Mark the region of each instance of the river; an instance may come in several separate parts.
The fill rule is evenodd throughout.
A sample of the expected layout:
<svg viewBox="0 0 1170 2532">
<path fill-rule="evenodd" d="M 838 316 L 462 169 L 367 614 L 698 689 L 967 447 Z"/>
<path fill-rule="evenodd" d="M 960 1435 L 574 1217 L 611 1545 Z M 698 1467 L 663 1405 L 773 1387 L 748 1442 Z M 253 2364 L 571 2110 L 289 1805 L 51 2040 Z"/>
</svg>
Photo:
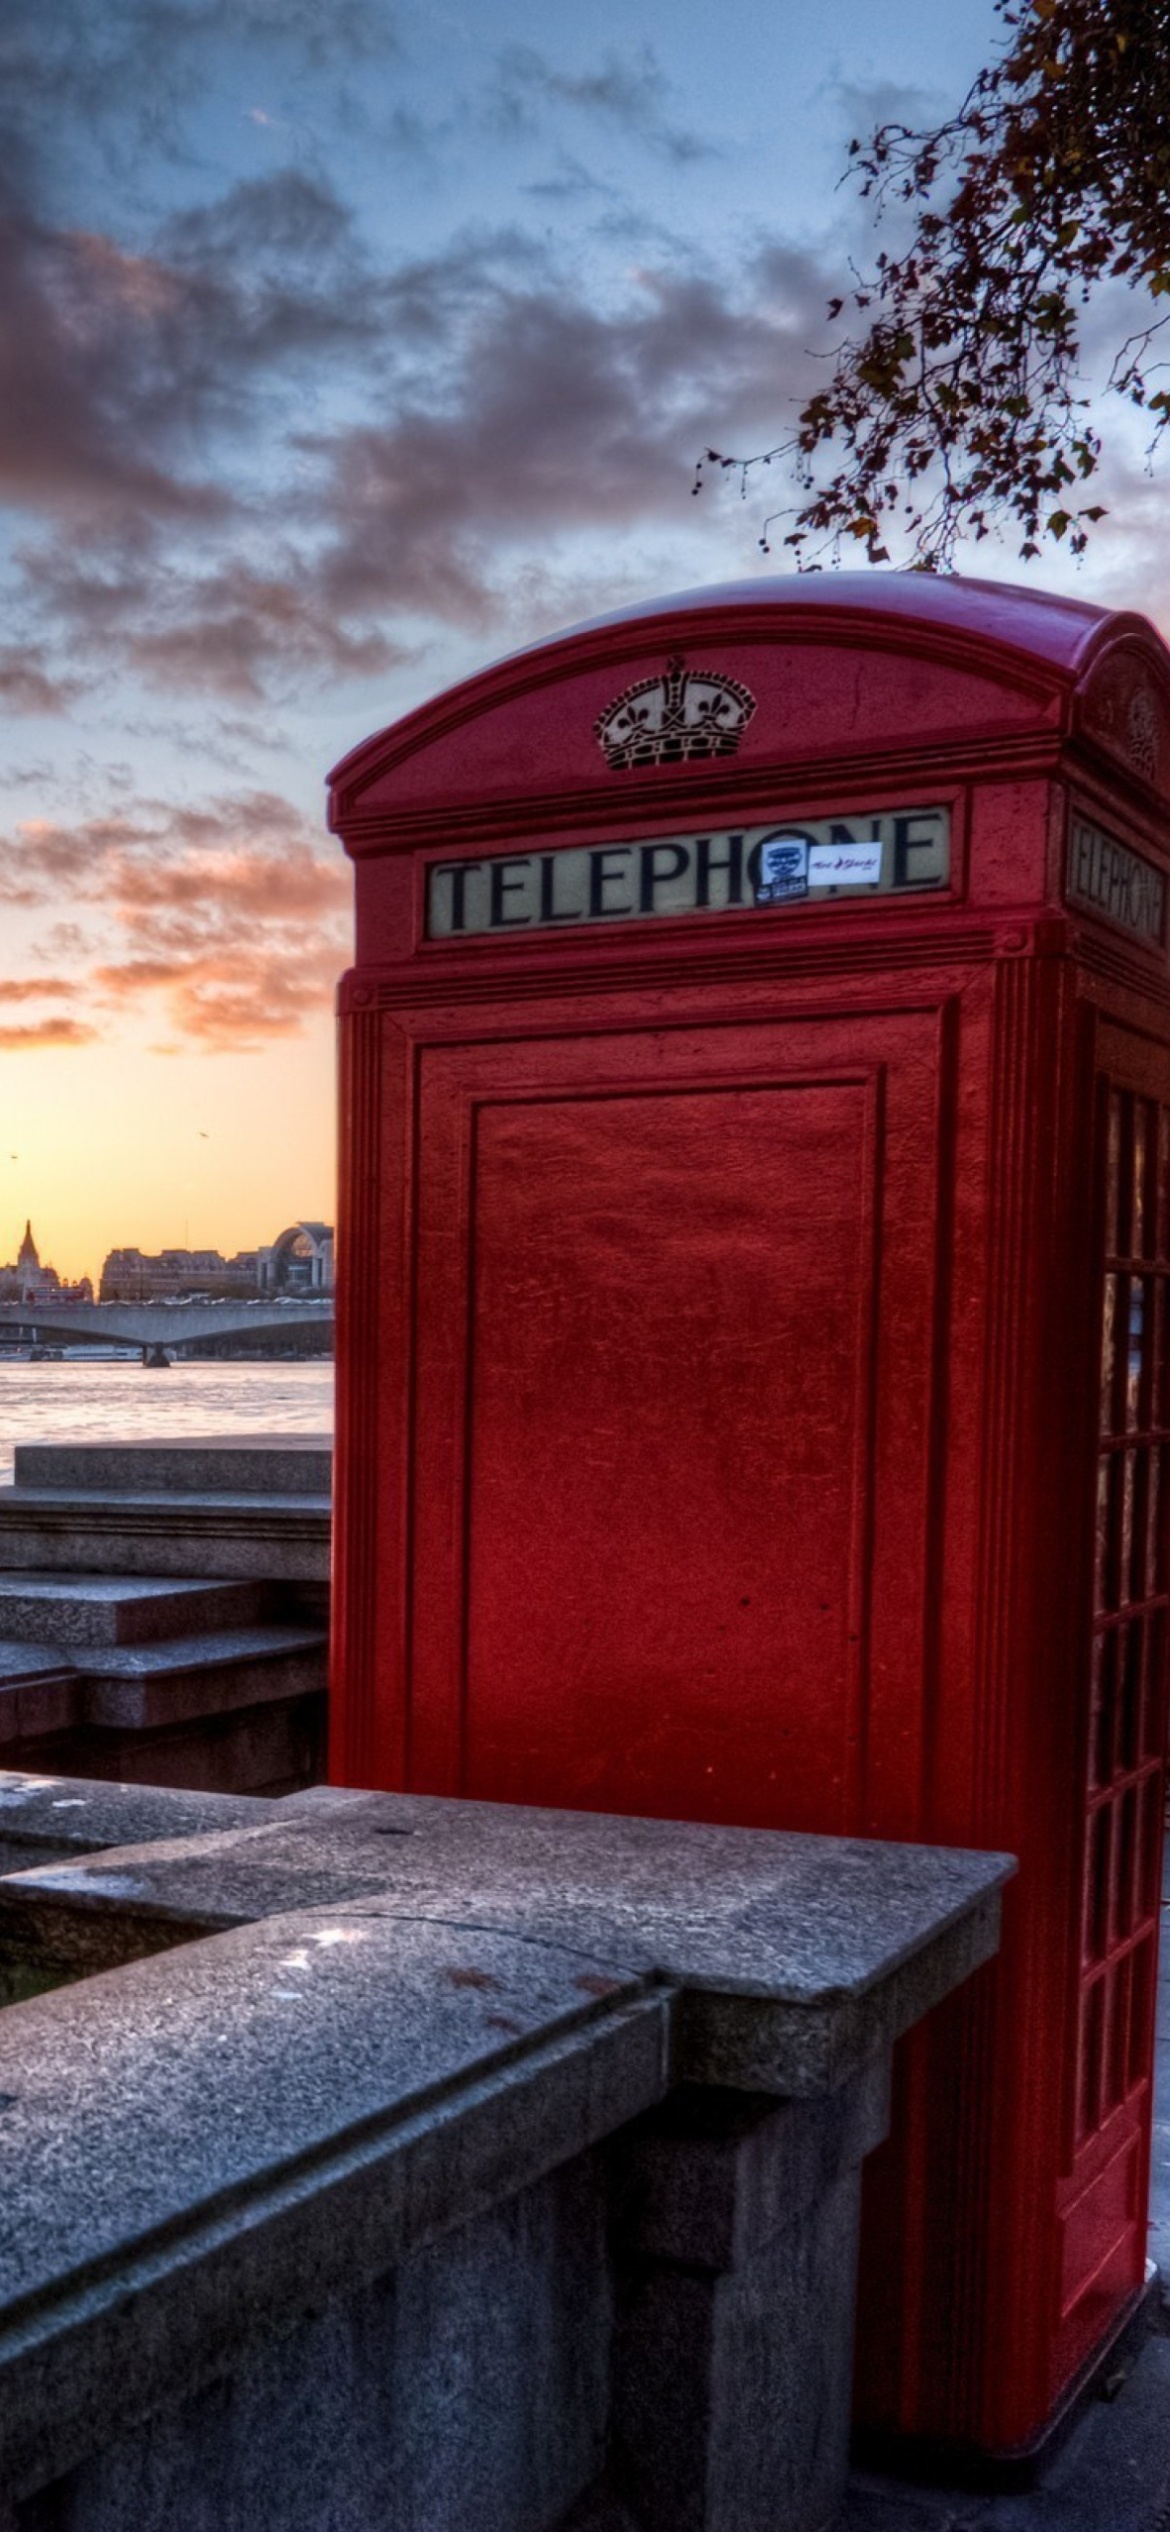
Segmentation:
<svg viewBox="0 0 1170 2532">
<path fill-rule="evenodd" d="M 333 1362 L 324 1359 L 300 1362 L 178 1361 L 165 1370 L 146 1369 L 137 1361 L 82 1361 L 38 1362 L 0 1359 L 0 1485 L 12 1480 L 14 1447 L 21 1442 L 184 1439 L 219 1434 L 286 1434 L 331 1432 L 333 1417 Z"/>
</svg>

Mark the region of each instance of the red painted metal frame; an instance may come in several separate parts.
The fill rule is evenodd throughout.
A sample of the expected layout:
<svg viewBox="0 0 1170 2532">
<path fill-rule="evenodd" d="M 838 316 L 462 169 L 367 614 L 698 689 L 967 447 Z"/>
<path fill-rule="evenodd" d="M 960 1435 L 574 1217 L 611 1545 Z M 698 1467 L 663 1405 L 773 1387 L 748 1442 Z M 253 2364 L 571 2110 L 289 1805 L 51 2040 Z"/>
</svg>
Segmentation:
<svg viewBox="0 0 1170 2532">
<path fill-rule="evenodd" d="M 570 635 L 496 666 L 355 751 L 334 774 L 333 820 L 358 865 L 358 962 L 343 987 L 334 1774 L 343 1781 L 1006 1847 L 1021 1856 L 1001 1961 L 940 2010 L 900 2053 L 894 2131 L 867 2178 L 857 2398 L 867 2424 L 1009 2452 L 1039 2435 L 1142 2284 L 1165 1722 L 1170 1450 L 1170 994 L 1166 950 L 1066 902 L 1063 870 L 1072 807 L 1164 872 L 1170 733 L 1170 657 L 1144 622 L 1021 591 L 880 574 L 693 593 Z M 945 801 L 953 811 L 951 883 L 936 894 L 431 941 L 422 932 L 429 861 Z M 612 772 L 592 732 L 616 693 L 674 658 L 736 678 L 757 701 L 735 758 Z"/>
</svg>

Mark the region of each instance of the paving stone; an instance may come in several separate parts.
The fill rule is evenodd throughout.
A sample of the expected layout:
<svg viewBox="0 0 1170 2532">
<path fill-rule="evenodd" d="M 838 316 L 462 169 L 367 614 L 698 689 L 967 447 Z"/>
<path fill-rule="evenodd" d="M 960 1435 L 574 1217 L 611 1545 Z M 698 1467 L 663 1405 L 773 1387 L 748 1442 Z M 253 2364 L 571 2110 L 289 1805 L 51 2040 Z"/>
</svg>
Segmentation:
<svg viewBox="0 0 1170 2532">
<path fill-rule="evenodd" d="M 1170 2522 L 1170 2339 L 1157 2334 L 1148 2339 L 1130 2376 L 1113 2402 L 1092 2401 L 1035 2488 L 1010 2494 L 983 2494 L 941 2489 L 928 2491 L 868 2474 L 856 2474 L 835 2532 L 1166 2532 Z"/>
</svg>

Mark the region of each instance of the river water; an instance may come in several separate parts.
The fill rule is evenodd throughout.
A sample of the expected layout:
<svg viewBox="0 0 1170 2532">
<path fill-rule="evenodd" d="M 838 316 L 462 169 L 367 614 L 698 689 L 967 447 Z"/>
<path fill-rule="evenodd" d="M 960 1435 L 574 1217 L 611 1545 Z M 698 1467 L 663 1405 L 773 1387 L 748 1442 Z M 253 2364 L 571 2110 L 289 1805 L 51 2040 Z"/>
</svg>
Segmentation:
<svg viewBox="0 0 1170 2532">
<path fill-rule="evenodd" d="M 333 1418 L 333 1366 L 331 1361 L 278 1362 L 178 1361 L 165 1370 L 146 1369 L 137 1361 L 79 1361 L 39 1362 L 0 1360 L 0 1485 L 12 1479 L 14 1446 L 21 1442 L 167 1441 L 221 1434 L 331 1433 Z"/>
</svg>

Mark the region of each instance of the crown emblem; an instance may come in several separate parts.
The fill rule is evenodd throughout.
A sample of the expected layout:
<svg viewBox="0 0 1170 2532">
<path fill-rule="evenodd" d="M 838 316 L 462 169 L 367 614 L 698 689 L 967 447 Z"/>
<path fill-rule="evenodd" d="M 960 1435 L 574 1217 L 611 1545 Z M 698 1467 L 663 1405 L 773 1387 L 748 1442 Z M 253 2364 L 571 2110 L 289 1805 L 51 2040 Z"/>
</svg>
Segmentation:
<svg viewBox="0 0 1170 2532">
<path fill-rule="evenodd" d="M 1128 752 L 1137 770 L 1151 782 L 1156 781 L 1158 772 L 1159 737 L 1158 714 L 1153 695 L 1146 685 L 1135 689 L 1130 698 L 1127 716 Z"/>
<path fill-rule="evenodd" d="M 639 681 L 626 688 L 601 714 L 593 729 L 612 771 L 733 755 L 756 708 L 755 698 L 743 684 L 722 672 L 686 669 L 681 658 L 671 658 L 664 674 Z"/>
</svg>

